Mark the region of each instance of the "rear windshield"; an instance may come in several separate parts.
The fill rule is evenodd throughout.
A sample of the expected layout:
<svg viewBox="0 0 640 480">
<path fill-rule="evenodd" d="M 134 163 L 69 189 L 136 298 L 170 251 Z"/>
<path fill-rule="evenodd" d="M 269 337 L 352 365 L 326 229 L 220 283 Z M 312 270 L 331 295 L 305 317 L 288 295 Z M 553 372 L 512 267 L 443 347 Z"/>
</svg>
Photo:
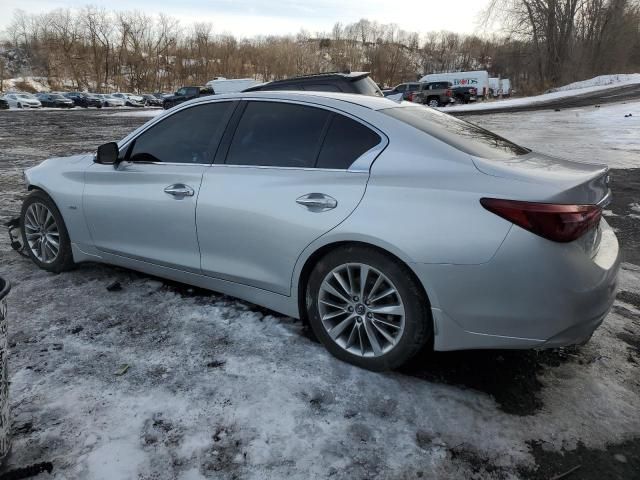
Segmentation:
<svg viewBox="0 0 640 480">
<path fill-rule="evenodd" d="M 367 76 L 359 79 L 353 82 L 356 91 L 360 94 L 372 96 L 377 96 L 382 97 L 384 96 L 382 92 L 378 86 L 371 78 Z"/>
<path fill-rule="evenodd" d="M 428 107 L 418 106 L 408 106 L 383 109 L 379 111 L 388 115 L 432 136 L 467 154 L 483 158 L 502 159 L 507 159 L 517 155 L 525 155 L 531 151 L 476 125 Z"/>
</svg>

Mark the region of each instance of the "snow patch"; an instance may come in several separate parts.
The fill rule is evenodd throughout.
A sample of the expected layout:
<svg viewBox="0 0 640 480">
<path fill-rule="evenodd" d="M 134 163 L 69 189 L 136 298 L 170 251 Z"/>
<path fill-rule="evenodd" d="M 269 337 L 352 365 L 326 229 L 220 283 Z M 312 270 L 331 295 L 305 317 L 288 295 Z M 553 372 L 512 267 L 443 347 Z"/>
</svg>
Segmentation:
<svg viewBox="0 0 640 480">
<path fill-rule="evenodd" d="M 598 76 L 587 80 L 575 82 L 567 85 L 549 90 L 548 92 L 553 92 L 566 91 L 598 86 L 626 85 L 640 83 L 640 73 L 636 73 L 632 74 L 614 74 Z"/>
</svg>

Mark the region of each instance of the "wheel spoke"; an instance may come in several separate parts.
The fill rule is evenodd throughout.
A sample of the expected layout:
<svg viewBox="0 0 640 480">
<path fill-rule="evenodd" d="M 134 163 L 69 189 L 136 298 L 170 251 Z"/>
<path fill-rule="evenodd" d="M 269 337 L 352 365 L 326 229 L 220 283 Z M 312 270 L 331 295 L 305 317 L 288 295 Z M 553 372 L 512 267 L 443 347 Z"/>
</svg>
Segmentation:
<svg viewBox="0 0 640 480">
<path fill-rule="evenodd" d="M 349 349 L 353 344 L 357 336 L 357 324 L 354 322 L 350 332 L 349 336 L 345 345 L 345 349 Z"/>
<path fill-rule="evenodd" d="M 377 331 L 381 333 L 381 334 L 389 343 L 394 344 L 396 341 L 392 336 L 381 327 L 376 324 L 376 322 L 372 322 Z"/>
<path fill-rule="evenodd" d="M 330 284 L 325 279 L 325 281 L 322 285 L 323 290 L 342 300 L 346 303 L 350 303 L 350 299 L 347 298 Z"/>
<path fill-rule="evenodd" d="M 377 314 L 390 315 L 404 315 L 404 308 L 400 305 L 392 305 L 388 306 L 374 307 L 375 306 L 370 307 L 370 311 Z"/>
<path fill-rule="evenodd" d="M 329 334 L 334 340 L 339 337 L 342 332 L 352 323 L 355 321 L 352 314 L 345 319 L 329 330 L 328 331 Z"/>
<path fill-rule="evenodd" d="M 369 267 L 363 264 L 360 268 L 360 297 L 364 302 L 366 291 L 365 293 L 366 283 L 369 273 Z"/>
<path fill-rule="evenodd" d="M 338 317 L 345 314 L 347 312 L 343 309 L 340 309 L 340 310 L 330 313 L 323 315 L 322 320 L 325 321 Z"/>
<path fill-rule="evenodd" d="M 353 296 L 356 292 L 355 284 L 353 276 L 352 268 L 349 266 L 347 266 L 347 273 L 349 285 L 349 288 L 350 296 Z"/>
<path fill-rule="evenodd" d="M 380 346 L 379 342 L 376 336 L 375 331 L 371 326 L 371 322 L 365 320 L 364 325 L 365 331 L 370 344 L 373 350 L 374 355 L 378 356 L 382 354 L 382 350 Z"/>
<path fill-rule="evenodd" d="M 348 296 L 351 297 L 352 293 L 349 287 L 344 280 L 342 276 L 339 272 L 334 272 L 333 275 L 341 287 Z"/>
<path fill-rule="evenodd" d="M 380 323 L 385 325 L 396 329 L 400 329 L 401 328 L 399 325 L 395 325 L 392 323 L 388 322 L 388 321 L 377 318 L 373 318 L 372 321 L 376 323 Z"/>
<path fill-rule="evenodd" d="M 391 287 L 379 294 L 374 297 L 369 299 L 370 302 L 373 303 L 383 298 L 396 292 L 394 288 Z"/>
<path fill-rule="evenodd" d="M 320 299 L 319 302 L 323 304 L 327 305 L 331 307 L 339 309 L 344 310 L 344 306 L 341 306 L 323 299 Z"/>
<path fill-rule="evenodd" d="M 378 275 L 374 283 L 374 284 L 369 292 L 368 297 L 369 295 L 369 301 L 372 301 L 370 297 L 375 293 L 380 286 L 383 280 L 381 275 Z"/>
</svg>

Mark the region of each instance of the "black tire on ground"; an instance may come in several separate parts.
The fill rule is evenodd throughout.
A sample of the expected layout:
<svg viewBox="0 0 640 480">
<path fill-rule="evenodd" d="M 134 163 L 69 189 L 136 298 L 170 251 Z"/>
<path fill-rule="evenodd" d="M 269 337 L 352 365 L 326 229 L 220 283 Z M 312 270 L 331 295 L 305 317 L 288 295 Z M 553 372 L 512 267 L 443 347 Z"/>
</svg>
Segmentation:
<svg viewBox="0 0 640 480">
<path fill-rule="evenodd" d="M 441 105 L 441 104 L 440 100 L 436 97 L 430 97 L 429 99 L 428 97 L 426 104 L 429 106 L 436 107 L 440 107 Z M 431 105 L 432 101 L 433 102 L 435 101 L 436 104 L 435 105 Z"/>
<path fill-rule="evenodd" d="M 18 103 L 17 106 L 17 108 L 22 109 L 23 108 L 21 103 Z"/>
<path fill-rule="evenodd" d="M 32 260 L 38 267 L 51 272 L 58 273 L 72 269 L 74 265 L 69 236 L 63 219 L 57 207 L 51 198 L 44 192 L 40 190 L 33 190 L 26 198 L 23 203 L 21 211 L 21 230 L 23 243 L 28 254 Z M 50 263 L 44 263 L 37 259 L 29 247 L 27 242 L 24 225 L 24 218 L 28 207 L 35 203 L 40 203 L 45 205 L 53 215 L 58 227 L 60 238 L 60 246 L 58 254 L 55 260 Z"/>
<path fill-rule="evenodd" d="M 305 305 L 310 325 L 315 335 L 331 354 L 342 360 L 373 371 L 382 371 L 400 367 L 427 345 L 433 334 L 433 323 L 428 301 L 421 287 L 408 267 L 398 260 L 372 247 L 352 245 L 335 249 L 320 259 L 311 273 L 305 291 Z M 395 286 L 405 307 L 405 329 L 397 343 L 389 352 L 377 357 L 363 357 L 349 352 L 334 342 L 322 323 L 318 306 L 318 298 L 321 285 L 327 274 L 337 267 L 349 263 L 361 263 L 374 268 L 384 274 Z"/>
</svg>

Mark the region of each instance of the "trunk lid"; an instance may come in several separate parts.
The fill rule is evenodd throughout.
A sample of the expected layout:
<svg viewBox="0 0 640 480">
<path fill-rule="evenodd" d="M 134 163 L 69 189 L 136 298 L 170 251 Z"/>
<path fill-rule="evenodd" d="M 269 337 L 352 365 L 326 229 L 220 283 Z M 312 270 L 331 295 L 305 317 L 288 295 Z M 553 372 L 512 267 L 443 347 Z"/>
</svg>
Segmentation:
<svg viewBox="0 0 640 480">
<path fill-rule="evenodd" d="M 609 167 L 605 165 L 592 164 L 570 161 L 535 152 L 531 152 L 525 155 L 520 155 L 505 159 L 495 160 L 472 156 L 473 163 L 478 170 L 484 174 L 531 184 L 538 184 L 541 188 L 533 190 L 540 193 L 540 198 L 526 198 L 530 200 L 551 203 L 574 204 L 599 204 L 606 205 L 609 195 Z"/>
</svg>

